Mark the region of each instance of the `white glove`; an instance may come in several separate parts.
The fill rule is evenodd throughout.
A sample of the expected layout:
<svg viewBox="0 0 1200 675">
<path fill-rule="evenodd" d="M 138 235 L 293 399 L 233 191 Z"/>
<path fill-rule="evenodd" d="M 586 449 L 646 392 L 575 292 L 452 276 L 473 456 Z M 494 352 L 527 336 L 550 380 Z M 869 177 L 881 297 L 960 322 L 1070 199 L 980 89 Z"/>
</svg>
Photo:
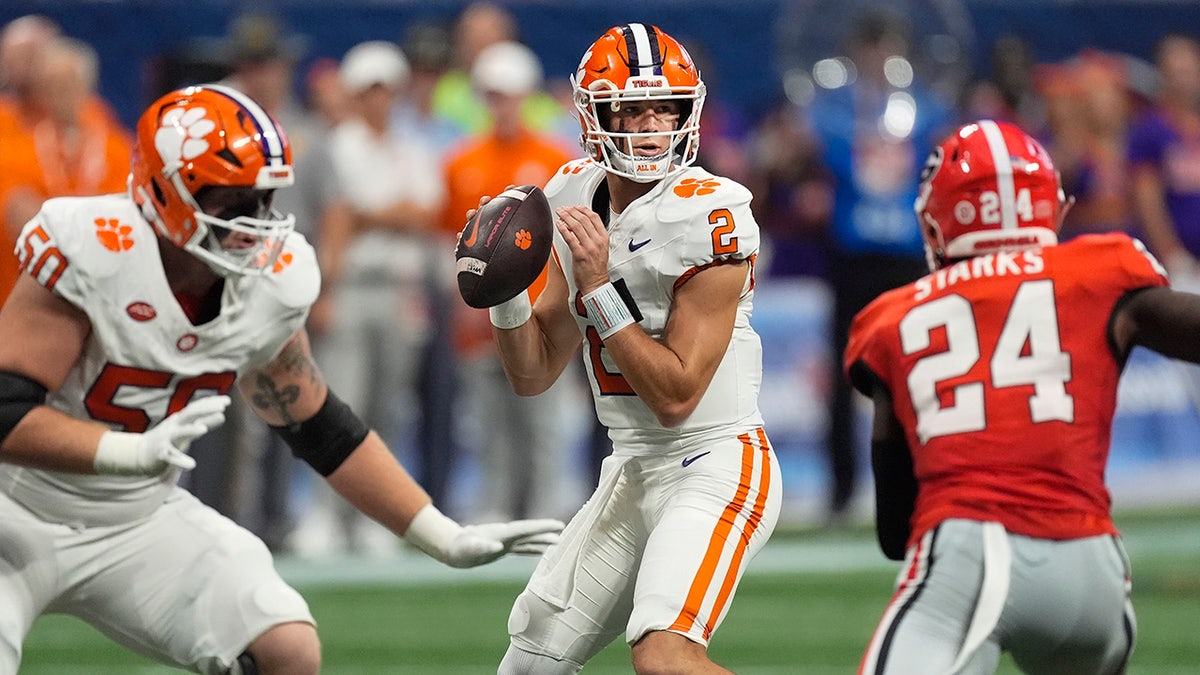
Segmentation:
<svg viewBox="0 0 1200 675">
<path fill-rule="evenodd" d="M 463 527 L 430 504 L 422 508 L 413 519 L 404 535 L 406 540 L 420 550 L 449 566 L 457 568 L 475 567 L 495 560 L 508 553 L 533 555 L 540 554 L 557 541 L 564 524 L 555 519 L 535 519 L 467 526 Z"/>
<path fill-rule="evenodd" d="M 101 436 L 94 459 L 94 469 L 99 474 L 138 475 L 157 475 L 172 467 L 187 471 L 195 467 L 195 460 L 186 454 L 191 442 L 224 421 L 224 411 L 231 402 L 230 396 L 213 396 L 193 401 L 177 412 L 167 417 L 154 427 L 143 433 L 108 431 Z"/>
</svg>

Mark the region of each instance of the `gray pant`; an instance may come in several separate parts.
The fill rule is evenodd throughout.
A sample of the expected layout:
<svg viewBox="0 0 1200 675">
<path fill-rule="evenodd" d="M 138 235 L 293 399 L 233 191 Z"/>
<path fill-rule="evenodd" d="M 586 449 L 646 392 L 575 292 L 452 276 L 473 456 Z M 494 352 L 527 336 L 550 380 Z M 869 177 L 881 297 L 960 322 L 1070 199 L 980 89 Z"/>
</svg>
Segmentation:
<svg viewBox="0 0 1200 675">
<path fill-rule="evenodd" d="M 860 673 L 875 675 L 955 674 L 976 675 L 995 672 L 1002 652 L 1009 652 L 1024 673 L 1103 675 L 1123 673 L 1135 640 L 1136 626 L 1130 599 L 1130 568 L 1120 539 L 1111 536 L 1055 541 L 1008 534 L 996 523 L 949 519 L 927 534 L 910 550 L 898 580 L 897 589 L 868 647 Z"/>
<path fill-rule="evenodd" d="M 514 393 L 497 355 L 490 354 L 465 361 L 462 366 L 464 402 L 476 427 L 463 435 L 474 439 L 482 476 L 482 495 L 473 506 L 477 520 L 499 520 L 536 517 L 564 517 L 576 504 L 565 505 L 562 492 L 569 456 L 564 425 L 567 389 L 577 385 L 571 371 L 567 371 L 553 387 L 538 396 L 524 397 Z"/>
</svg>

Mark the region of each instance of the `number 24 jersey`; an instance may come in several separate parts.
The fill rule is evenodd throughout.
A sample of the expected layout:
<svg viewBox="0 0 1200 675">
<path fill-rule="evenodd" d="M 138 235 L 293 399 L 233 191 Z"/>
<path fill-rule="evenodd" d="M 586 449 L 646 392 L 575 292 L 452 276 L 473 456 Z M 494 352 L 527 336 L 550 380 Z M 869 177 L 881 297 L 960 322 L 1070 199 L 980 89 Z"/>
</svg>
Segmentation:
<svg viewBox="0 0 1200 675">
<path fill-rule="evenodd" d="M 1122 296 L 1137 289 L 1168 284 L 1164 270 L 1139 242 L 1122 234 L 1084 236 L 1068 243 L 1035 250 L 989 254 L 956 263 L 879 297 L 855 318 L 843 361 L 857 389 L 869 395 L 876 382 L 886 387 L 905 432 L 919 486 L 910 542 L 947 517 L 1001 522 L 1012 533 L 1052 539 L 1076 538 L 1114 532 L 1104 477 L 1123 355 L 1115 354 L 1109 339 L 1109 319 Z"/>
</svg>

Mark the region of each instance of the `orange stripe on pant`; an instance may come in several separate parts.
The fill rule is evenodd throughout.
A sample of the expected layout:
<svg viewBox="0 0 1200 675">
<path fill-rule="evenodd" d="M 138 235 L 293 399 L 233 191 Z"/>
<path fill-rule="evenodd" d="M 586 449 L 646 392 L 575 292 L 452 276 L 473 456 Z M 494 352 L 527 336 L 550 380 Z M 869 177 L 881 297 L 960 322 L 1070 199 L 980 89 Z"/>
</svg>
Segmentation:
<svg viewBox="0 0 1200 675">
<path fill-rule="evenodd" d="M 688 632 L 695 623 L 708 590 L 714 577 L 725 546 L 737 516 L 744 508 L 750 488 L 754 465 L 755 450 L 749 434 L 744 434 L 739 437 L 743 444 L 742 467 L 738 487 L 733 498 L 725 508 L 711 536 L 708 548 L 679 615 L 668 630 Z M 769 446 L 764 432 L 760 427 L 757 431 L 758 443 L 763 462 L 759 485 L 759 493 L 738 541 L 703 633 L 705 640 L 711 635 L 716 621 L 728 600 L 751 537 L 761 521 L 767 496 L 770 478 Z"/>
</svg>

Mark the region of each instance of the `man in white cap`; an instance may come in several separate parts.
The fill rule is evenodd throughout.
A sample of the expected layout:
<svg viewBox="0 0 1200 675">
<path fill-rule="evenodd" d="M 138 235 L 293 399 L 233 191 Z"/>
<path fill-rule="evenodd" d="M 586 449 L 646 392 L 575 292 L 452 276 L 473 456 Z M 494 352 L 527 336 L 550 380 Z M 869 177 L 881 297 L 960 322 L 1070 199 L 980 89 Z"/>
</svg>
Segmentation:
<svg viewBox="0 0 1200 675">
<path fill-rule="evenodd" d="M 398 448 L 406 448 L 415 423 L 410 412 L 418 409 L 413 400 L 418 358 L 429 324 L 424 270 L 432 256 L 433 230 L 444 197 L 437 156 L 412 139 L 399 137 L 390 126 L 392 112 L 411 75 L 407 60 L 397 45 L 388 41 L 367 41 L 354 46 L 343 56 L 338 73 L 351 99 L 352 115 L 330 133 L 326 176 L 335 183 L 335 197 L 324 211 L 319 226 L 319 256 L 324 284 L 309 326 L 318 337 L 317 359 L 330 374 L 336 389 Z M 341 549 L 378 554 L 387 553 L 393 544 L 374 523 L 355 514 L 318 484 L 310 513 L 292 539 L 298 554 L 328 553 Z"/>
<path fill-rule="evenodd" d="M 509 385 L 492 340 L 487 311 L 470 309 L 460 301 L 454 331 L 468 405 L 473 412 L 470 421 L 504 419 L 505 423 L 465 437 L 477 439 L 476 448 L 486 480 L 478 508 L 485 514 L 554 513 L 564 509 L 559 488 L 565 484 L 562 474 L 567 446 L 563 438 L 564 396 L 582 385 L 567 378 L 549 391 L 532 397 L 517 396 Z M 514 41 L 501 41 L 482 50 L 471 68 L 471 80 L 477 96 L 485 102 L 491 119 L 491 128 L 462 142 L 447 158 L 445 179 L 448 196 L 441 223 L 448 239 L 463 228 L 465 211 L 475 207 L 481 195 L 499 194 L 509 185 L 544 185 L 559 167 L 573 157 L 560 139 L 531 129 L 522 121 L 521 108 L 528 97 L 540 91 L 543 70 L 537 56 L 527 47 Z M 540 278 L 535 287 L 545 283 Z"/>
</svg>

